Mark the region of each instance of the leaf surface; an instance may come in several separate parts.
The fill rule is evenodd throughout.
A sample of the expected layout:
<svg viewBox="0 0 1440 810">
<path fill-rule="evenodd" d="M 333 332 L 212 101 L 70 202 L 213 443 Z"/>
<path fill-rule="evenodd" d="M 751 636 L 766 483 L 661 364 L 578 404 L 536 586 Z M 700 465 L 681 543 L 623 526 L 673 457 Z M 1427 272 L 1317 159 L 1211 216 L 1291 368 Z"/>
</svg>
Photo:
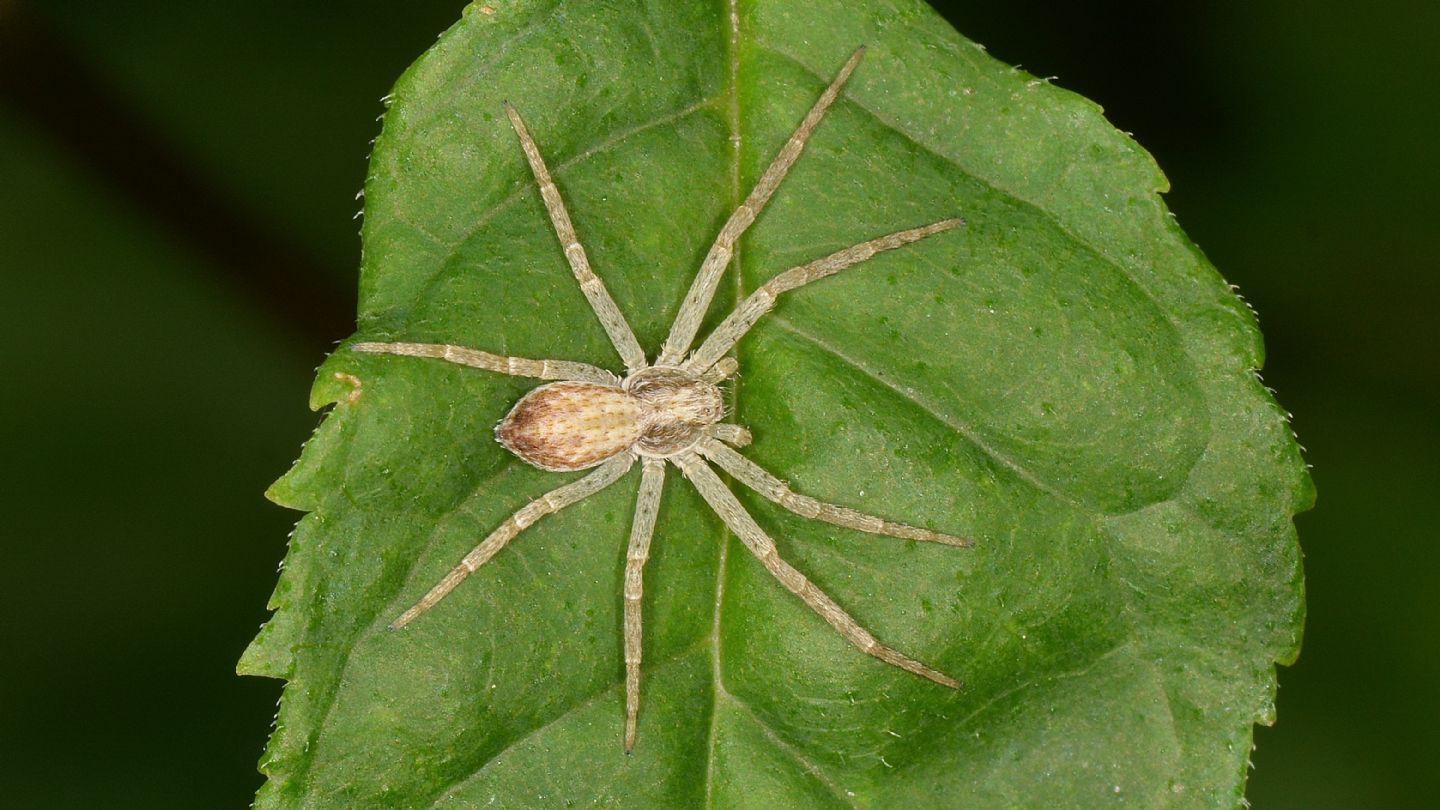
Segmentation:
<svg viewBox="0 0 1440 810">
<path fill-rule="evenodd" d="M 593 264 L 653 357 L 715 232 L 849 53 L 863 43 L 869 52 L 771 204 L 744 239 L 706 324 L 778 271 L 878 235 L 960 214 L 969 224 L 787 295 L 741 344 L 734 416 L 755 434 L 747 455 L 812 496 L 978 540 L 971 551 L 865 535 L 798 518 L 746 492 L 739 495 L 789 559 L 887 643 L 966 681 L 953 692 L 860 655 L 770 577 L 672 469 L 646 574 L 644 668 L 639 746 L 622 753 L 621 570 L 639 473 L 531 527 L 432 611 L 399 633 L 384 627 L 514 510 L 571 478 L 530 468 L 492 441 L 491 428 L 534 382 L 426 360 L 338 351 L 320 368 L 311 406 L 334 406 L 271 498 L 303 511 L 266 625 L 240 663 L 241 672 L 287 679 L 258 807 L 821 807 L 1161 805 L 1232 806 L 1240 800 L 1253 723 L 1273 720 L 1274 665 L 1296 655 L 1304 603 L 1292 519 L 1312 493 L 1284 415 L 1255 377 L 1263 352 L 1252 315 L 1175 225 L 1159 198 L 1167 183 L 1146 153 L 1107 124 L 1094 104 L 990 59 L 919 2 L 494 3 L 473 6 L 397 83 L 367 179 L 358 339 L 453 343 L 508 355 L 579 360 L 620 371 L 618 360 L 569 271 L 500 104 L 517 105 L 550 165 Z"/>
</svg>

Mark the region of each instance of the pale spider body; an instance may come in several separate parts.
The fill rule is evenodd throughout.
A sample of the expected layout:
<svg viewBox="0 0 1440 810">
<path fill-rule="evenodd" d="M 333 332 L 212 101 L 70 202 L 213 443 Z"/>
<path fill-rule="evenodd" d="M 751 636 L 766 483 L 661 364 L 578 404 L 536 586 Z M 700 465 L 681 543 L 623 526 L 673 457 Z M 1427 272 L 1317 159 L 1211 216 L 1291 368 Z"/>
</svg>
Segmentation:
<svg viewBox="0 0 1440 810">
<path fill-rule="evenodd" d="M 508 357 L 447 343 L 357 342 L 350 350 L 437 359 L 494 372 L 549 381 L 523 396 L 495 428 L 501 445 L 536 467 L 557 472 L 590 472 L 533 500 L 502 523 L 419 600 L 390 624 L 391 630 L 403 627 L 431 608 L 532 523 L 616 483 L 638 460 L 643 468 L 627 552 L 624 579 L 625 751 L 634 748 L 639 710 L 643 573 L 654 531 L 667 465 L 676 466 L 725 524 L 767 571 L 858 649 L 882 661 L 953 689 L 961 685 L 953 678 L 883 644 L 778 553 L 775 545 L 712 468 L 713 463 L 736 481 L 797 514 L 861 532 L 964 547 L 972 544 L 967 539 L 885 519 L 793 492 L 788 485 L 735 450 L 751 441 L 747 428 L 722 422 L 726 411 L 720 383 L 738 370 L 730 351 L 782 294 L 864 262 L 873 256 L 961 226 L 957 217 L 873 238 L 779 273 L 744 299 L 692 352 L 691 347 L 738 239 L 762 211 L 863 55 L 863 47 L 851 56 L 723 227 L 709 250 L 654 363 L 649 362 L 628 323 L 590 264 L 543 159 L 517 111 L 507 103 L 504 108 L 518 137 L 569 266 L 626 368 L 625 377 L 582 362 Z"/>
<path fill-rule="evenodd" d="M 534 466 L 553 471 L 575 471 L 590 468 L 623 453 L 662 459 L 690 450 L 724 414 L 723 396 L 717 386 L 676 367 L 647 367 L 627 376 L 618 386 L 584 382 L 561 382 L 540 386 L 523 397 L 496 427 L 496 438 L 506 448 Z"/>
</svg>

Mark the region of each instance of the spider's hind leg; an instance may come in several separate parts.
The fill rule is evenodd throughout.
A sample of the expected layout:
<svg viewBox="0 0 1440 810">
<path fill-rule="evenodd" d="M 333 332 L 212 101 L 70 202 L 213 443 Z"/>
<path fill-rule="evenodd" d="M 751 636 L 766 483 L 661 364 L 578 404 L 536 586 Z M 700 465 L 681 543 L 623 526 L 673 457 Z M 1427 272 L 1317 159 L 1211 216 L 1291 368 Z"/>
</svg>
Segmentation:
<svg viewBox="0 0 1440 810">
<path fill-rule="evenodd" d="M 626 560 L 623 593 L 624 605 L 623 636 L 626 673 L 626 722 L 624 736 L 624 748 L 627 753 L 633 750 L 637 729 L 642 651 L 642 617 L 643 569 L 648 559 L 664 480 L 664 461 L 657 459 L 645 458 Z"/>
<path fill-rule="evenodd" d="M 511 516 L 470 552 L 414 605 L 403 613 L 389 625 L 388 629 L 395 630 L 404 627 L 439 602 L 470 575 L 491 559 L 522 531 L 543 517 L 587 498 L 612 484 L 627 472 L 634 460 L 627 452 L 604 463 L 582 478 L 553 490 L 532 501 Z"/>
<path fill-rule="evenodd" d="M 455 364 L 509 375 L 549 380 L 590 382 L 613 387 L 619 383 L 618 378 L 610 372 L 588 364 L 574 361 L 535 359 L 497 355 L 471 348 L 447 344 L 396 342 L 357 342 L 349 346 L 352 351 L 438 359 Z"/>
</svg>

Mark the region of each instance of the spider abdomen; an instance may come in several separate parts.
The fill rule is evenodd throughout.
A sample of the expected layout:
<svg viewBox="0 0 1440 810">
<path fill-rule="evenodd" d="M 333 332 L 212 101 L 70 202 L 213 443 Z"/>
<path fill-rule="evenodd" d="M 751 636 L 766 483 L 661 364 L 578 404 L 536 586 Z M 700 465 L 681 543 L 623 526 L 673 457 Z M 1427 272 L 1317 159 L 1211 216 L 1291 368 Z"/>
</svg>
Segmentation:
<svg viewBox="0 0 1440 810">
<path fill-rule="evenodd" d="M 496 427 L 496 437 L 502 445 L 529 463 L 546 470 L 571 471 L 589 468 L 632 448 L 640 437 L 637 402 L 633 396 L 620 388 L 584 382 L 558 382 L 541 386 L 527 393 Z"/>
</svg>

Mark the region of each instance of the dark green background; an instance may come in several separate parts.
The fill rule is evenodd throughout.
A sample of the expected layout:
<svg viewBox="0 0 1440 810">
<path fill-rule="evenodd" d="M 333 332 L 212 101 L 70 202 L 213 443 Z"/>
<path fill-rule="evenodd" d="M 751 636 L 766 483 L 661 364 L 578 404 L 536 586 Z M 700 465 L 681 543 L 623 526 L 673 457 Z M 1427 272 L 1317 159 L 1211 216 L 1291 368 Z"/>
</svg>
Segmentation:
<svg viewBox="0 0 1440 810">
<path fill-rule="evenodd" d="M 280 684 L 232 675 L 235 660 L 260 622 L 294 514 L 265 502 L 260 492 L 286 468 L 318 419 L 304 408 L 313 368 L 352 323 L 359 244 L 353 215 L 381 94 L 460 12 L 461 0 L 205 3 L 0 0 L 0 509 L 4 556 L 0 571 L 0 803 L 7 807 L 242 807 L 248 804 Z M 1298 518 L 1311 600 L 1305 647 L 1297 666 L 1280 672 L 1279 726 L 1258 731 L 1249 798 L 1259 808 L 1421 807 L 1440 748 L 1440 642 L 1440 542 L 1440 327 L 1436 327 L 1440 105 L 1440 6 L 1428 2 L 1159 4 L 1150 2 L 988 3 L 941 4 L 956 27 L 1003 59 L 1092 98 L 1154 154 L 1175 187 L 1168 200 L 1183 227 L 1259 311 L 1269 351 L 1265 378 L 1294 417 L 1320 492 L 1317 509 Z"/>
</svg>

